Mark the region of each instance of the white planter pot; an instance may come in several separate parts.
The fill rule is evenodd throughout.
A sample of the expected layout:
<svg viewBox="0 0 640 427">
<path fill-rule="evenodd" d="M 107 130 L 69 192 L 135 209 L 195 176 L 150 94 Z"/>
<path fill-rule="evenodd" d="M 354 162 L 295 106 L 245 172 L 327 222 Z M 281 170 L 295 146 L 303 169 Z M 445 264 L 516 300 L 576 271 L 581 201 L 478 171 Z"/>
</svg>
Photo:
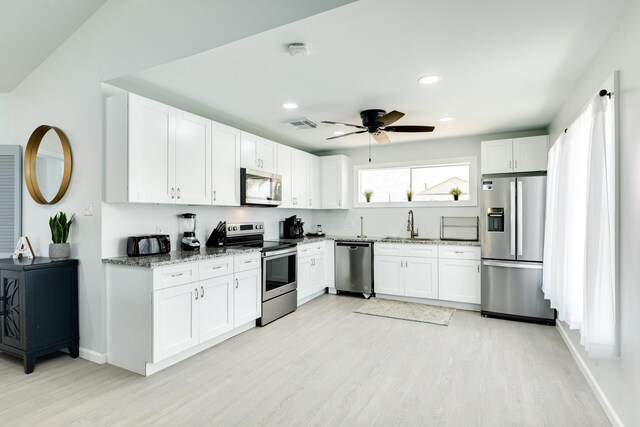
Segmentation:
<svg viewBox="0 0 640 427">
<path fill-rule="evenodd" d="M 49 258 L 53 260 L 65 260 L 69 259 L 71 255 L 70 250 L 70 243 L 61 243 L 57 244 L 52 242 L 49 246 Z"/>
</svg>

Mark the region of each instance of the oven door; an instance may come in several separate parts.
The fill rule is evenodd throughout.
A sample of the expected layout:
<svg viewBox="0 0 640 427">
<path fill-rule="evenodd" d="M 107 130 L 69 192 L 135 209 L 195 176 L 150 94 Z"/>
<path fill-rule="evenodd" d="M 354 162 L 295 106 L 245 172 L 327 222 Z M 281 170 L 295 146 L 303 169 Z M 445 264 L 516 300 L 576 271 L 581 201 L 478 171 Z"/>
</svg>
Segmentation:
<svg viewBox="0 0 640 427">
<path fill-rule="evenodd" d="M 262 272 L 263 276 L 262 281 L 262 300 L 266 301 L 296 289 L 297 287 L 297 252 L 295 248 L 292 250 L 285 250 L 268 252 L 263 254 L 262 263 Z"/>
<path fill-rule="evenodd" d="M 241 168 L 241 204 L 252 206 L 279 206 L 282 202 L 282 179 L 280 175 Z"/>
</svg>

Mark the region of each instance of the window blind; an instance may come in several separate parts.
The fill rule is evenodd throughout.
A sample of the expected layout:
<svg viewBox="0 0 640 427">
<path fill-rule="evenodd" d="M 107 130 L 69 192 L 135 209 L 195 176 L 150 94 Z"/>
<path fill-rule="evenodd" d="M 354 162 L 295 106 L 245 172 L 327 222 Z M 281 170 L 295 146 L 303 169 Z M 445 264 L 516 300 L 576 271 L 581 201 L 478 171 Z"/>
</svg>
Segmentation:
<svg viewBox="0 0 640 427">
<path fill-rule="evenodd" d="M 21 234 L 21 180 L 22 174 L 21 147 L 16 145 L 0 145 L 0 257 L 7 257 L 12 255 L 18 240 Z"/>
</svg>

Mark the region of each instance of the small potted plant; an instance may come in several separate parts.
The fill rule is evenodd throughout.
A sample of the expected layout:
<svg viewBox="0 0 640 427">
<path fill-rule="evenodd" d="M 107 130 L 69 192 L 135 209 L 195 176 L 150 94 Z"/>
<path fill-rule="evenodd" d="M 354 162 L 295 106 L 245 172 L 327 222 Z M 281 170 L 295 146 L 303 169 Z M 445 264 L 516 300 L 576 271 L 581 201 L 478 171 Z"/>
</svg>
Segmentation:
<svg viewBox="0 0 640 427">
<path fill-rule="evenodd" d="M 73 222 L 73 215 L 69 220 L 64 212 L 59 212 L 54 217 L 50 217 L 49 224 L 51 232 L 52 242 L 49 246 L 49 257 L 53 260 L 65 260 L 70 258 L 70 245 L 67 241 L 69 236 L 69 231 L 70 227 Z"/>
<path fill-rule="evenodd" d="M 365 198 L 366 198 L 366 202 L 369 203 L 372 196 L 374 192 L 370 189 L 366 189 L 363 194 L 364 194 Z"/>
<path fill-rule="evenodd" d="M 410 203 L 412 201 L 412 197 L 414 193 L 412 189 L 408 189 L 406 192 L 407 199 Z"/>
<path fill-rule="evenodd" d="M 462 190 L 458 187 L 454 187 L 450 190 L 449 194 L 453 196 L 454 200 L 458 200 L 460 195 L 463 194 Z"/>
</svg>

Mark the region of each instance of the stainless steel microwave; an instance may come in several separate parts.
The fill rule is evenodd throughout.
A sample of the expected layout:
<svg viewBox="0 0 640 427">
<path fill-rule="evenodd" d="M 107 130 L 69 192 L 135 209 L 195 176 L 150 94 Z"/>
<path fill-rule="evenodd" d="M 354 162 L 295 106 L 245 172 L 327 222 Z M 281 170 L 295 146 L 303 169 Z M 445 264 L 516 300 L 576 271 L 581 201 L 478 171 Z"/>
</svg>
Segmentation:
<svg viewBox="0 0 640 427">
<path fill-rule="evenodd" d="M 252 206 L 265 206 L 272 207 L 279 206 L 282 202 L 282 179 L 281 175 L 268 173 L 244 168 L 241 168 L 240 173 L 241 195 L 241 205 Z"/>
</svg>

